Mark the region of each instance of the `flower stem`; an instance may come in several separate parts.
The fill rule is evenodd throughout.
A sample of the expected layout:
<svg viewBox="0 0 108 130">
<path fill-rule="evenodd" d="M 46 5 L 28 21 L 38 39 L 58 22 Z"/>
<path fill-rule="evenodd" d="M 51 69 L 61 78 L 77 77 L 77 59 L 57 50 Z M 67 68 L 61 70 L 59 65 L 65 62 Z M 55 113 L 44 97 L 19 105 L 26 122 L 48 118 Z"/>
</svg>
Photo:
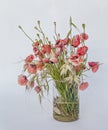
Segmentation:
<svg viewBox="0 0 108 130">
<path fill-rule="evenodd" d="M 19 28 L 29 39 L 30 40 L 33 42 L 34 42 L 27 34 L 20 25 L 18 26 Z"/>
</svg>

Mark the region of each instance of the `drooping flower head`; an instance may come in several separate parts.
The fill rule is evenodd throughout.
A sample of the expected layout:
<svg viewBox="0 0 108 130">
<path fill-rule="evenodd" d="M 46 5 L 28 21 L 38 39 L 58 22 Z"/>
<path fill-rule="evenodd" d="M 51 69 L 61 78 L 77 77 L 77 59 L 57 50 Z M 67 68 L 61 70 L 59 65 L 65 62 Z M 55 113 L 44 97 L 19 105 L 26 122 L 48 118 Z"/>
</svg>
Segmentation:
<svg viewBox="0 0 108 130">
<path fill-rule="evenodd" d="M 27 84 L 28 80 L 26 76 L 21 74 L 21 75 L 18 76 L 18 84 L 22 86 L 25 86 Z"/>
</svg>

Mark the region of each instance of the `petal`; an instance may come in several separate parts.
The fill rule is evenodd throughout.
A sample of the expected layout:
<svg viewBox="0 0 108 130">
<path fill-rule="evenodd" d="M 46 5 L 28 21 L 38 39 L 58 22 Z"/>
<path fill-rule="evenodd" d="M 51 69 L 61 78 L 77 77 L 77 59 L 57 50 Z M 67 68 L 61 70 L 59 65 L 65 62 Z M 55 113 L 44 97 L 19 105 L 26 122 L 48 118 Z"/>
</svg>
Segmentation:
<svg viewBox="0 0 108 130">
<path fill-rule="evenodd" d="M 84 82 L 80 84 L 79 89 L 83 91 L 84 90 L 88 87 L 88 82 Z"/>
<path fill-rule="evenodd" d="M 96 66 L 92 67 L 92 72 L 95 72 L 93 73 L 97 72 L 98 68 L 99 70 L 99 65 L 94 65 Z"/>
</svg>

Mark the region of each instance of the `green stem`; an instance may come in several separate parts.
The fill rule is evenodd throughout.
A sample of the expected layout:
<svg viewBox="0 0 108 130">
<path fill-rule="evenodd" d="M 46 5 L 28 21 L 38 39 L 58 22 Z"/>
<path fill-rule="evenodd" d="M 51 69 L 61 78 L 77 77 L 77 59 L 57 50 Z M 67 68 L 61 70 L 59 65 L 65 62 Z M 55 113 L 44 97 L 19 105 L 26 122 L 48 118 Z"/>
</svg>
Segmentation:
<svg viewBox="0 0 108 130">
<path fill-rule="evenodd" d="M 27 34 L 20 25 L 18 26 L 19 28 L 29 39 L 30 40 L 33 42 L 34 42 Z"/>
</svg>

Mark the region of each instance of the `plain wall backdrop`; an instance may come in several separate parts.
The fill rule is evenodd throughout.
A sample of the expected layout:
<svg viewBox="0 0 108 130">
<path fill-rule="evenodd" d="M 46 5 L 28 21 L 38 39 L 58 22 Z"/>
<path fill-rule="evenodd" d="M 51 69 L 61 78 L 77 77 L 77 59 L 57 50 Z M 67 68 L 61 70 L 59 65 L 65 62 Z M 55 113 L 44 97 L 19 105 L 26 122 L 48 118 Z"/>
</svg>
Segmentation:
<svg viewBox="0 0 108 130">
<path fill-rule="evenodd" d="M 108 0 L 1 0 L 0 3 L 0 130 L 50 130 L 48 129 L 57 130 L 61 129 L 63 130 L 67 129 L 68 130 L 72 129 L 75 130 L 95 130 L 93 129 L 102 130 L 107 130 L 108 128 L 108 81 L 107 77 L 108 73 L 108 15 Z M 40 106 L 35 92 L 26 92 L 24 87 L 20 87 L 17 83 L 17 76 L 21 73 L 23 63 L 19 62 L 32 52 L 32 48 L 31 43 L 23 34 L 18 28 L 18 25 L 21 25 L 30 36 L 34 39 L 36 38 L 36 33 L 34 29 L 37 20 L 40 20 L 43 28 L 51 40 L 53 40 L 53 22 L 56 21 L 57 23 L 57 29 L 61 34 L 63 38 L 68 31 L 69 25 L 68 26 L 70 15 L 74 21 L 81 30 L 81 24 L 84 23 L 86 24 L 86 31 L 89 35 L 89 40 L 86 42 L 89 47 L 89 60 L 94 60 L 99 61 L 103 64 L 99 70 L 96 74 L 89 73 L 87 80 L 90 84 L 88 89 L 84 92 L 80 92 L 80 118 L 77 122 L 65 123 L 55 121 L 52 117 L 52 109 L 51 105 L 46 103 L 44 110 L 43 107 L 45 106 Z"/>
</svg>

